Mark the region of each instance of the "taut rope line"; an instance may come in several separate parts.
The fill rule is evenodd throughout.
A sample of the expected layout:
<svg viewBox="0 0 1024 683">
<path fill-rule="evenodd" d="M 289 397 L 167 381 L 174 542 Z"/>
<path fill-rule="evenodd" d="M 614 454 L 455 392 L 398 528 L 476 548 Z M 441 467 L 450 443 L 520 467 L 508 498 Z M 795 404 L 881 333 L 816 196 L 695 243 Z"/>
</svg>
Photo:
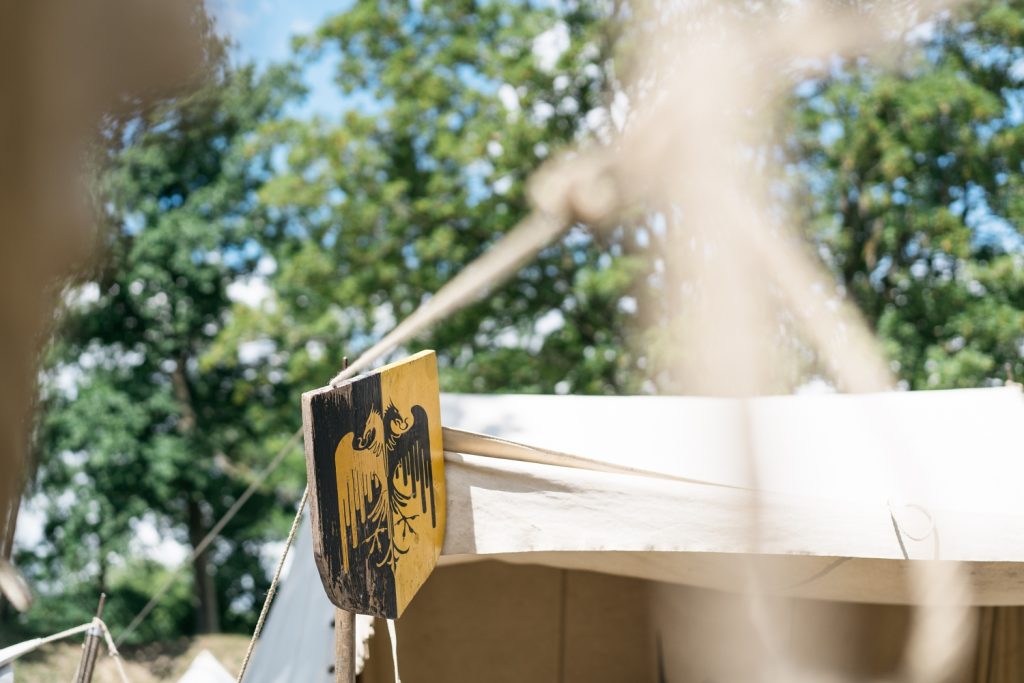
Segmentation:
<svg viewBox="0 0 1024 683">
<path fill-rule="evenodd" d="M 485 296 L 499 284 L 512 275 L 567 228 L 566 222 L 535 211 L 490 249 L 471 263 L 380 340 L 360 355 L 358 359 L 331 379 L 331 385 L 335 385 L 369 368 L 377 360 L 413 338 L 443 318 L 452 314 L 471 302 Z"/>
<path fill-rule="evenodd" d="M 250 660 L 256 643 L 261 633 L 271 604 L 274 598 L 287 555 L 297 533 L 308 498 L 309 490 L 308 484 L 305 488 L 283 550 L 273 576 L 253 634 L 250 640 L 235 683 L 241 683 Z"/>
<path fill-rule="evenodd" d="M 48 636 L 23 642 L 0 650 L 0 666 L 14 661 L 48 644 L 85 632 L 94 627 L 98 628 L 102 633 L 108 649 L 108 655 L 114 660 L 118 675 L 122 683 L 130 683 L 117 648 L 104 621 L 98 617 L 94 617 L 91 621 Z"/>
<path fill-rule="evenodd" d="M 173 584 L 179 574 L 199 556 L 220 533 L 265 480 L 279 465 L 287 454 L 296 444 L 301 435 L 301 429 L 293 434 L 265 468 L 259 472 L 249 486 L 239 497 L 204 537 L 188 557 L 175 568 L 153 596 L 118 636 L 115 644 L 120 645 L 148 615 Z"/>
<path fill-rule="evenodd" d="M 604 172 L 600 164 L 584 167 L 578 162 L 570 166 L 572 173 L 553 165 L 561 175 L 542 169 L 536 176 L 550 185 L 534 197 L 535 209 L 491 248 L 472 262 L 381 339 L 335 376 L 330 383 L 335 385 L 371 367 L 374 362 L 466 305 L 486 295 L 511 276 L 570 227 L 576 214 L 592 219 L 602 217 L 592 214 L 609 212 L 612 207 L 606 199 L 597 206 L 579 193 L 579 189 L 595 182 L 592 175 Z M 118 638 L 118 645 L 144 620 L 169 589 L 182 570 L 201 554 L 282 460 L 302 434 L 300 427 L 286 444 L 196 547 L 187 559 L 176 568 Z M 241 681 L 277 588 L 282 567 L 303 512 L 308 494 L 307 487 L 267 595 L 237 681 Z"/>
<path fill-rule="evenodd" d="M 371 367 L 375 361 L 407 342 L 439 321 L 485 295 L 512 275 L 570 227 L 575 213 L 587 213 L 587 206 L 573 207 L 581 202 L 579 197 L 573 197 L 576 177 L 564 182 L 540 199 L 544 209 L 536 208 L 491 248 L 468 265 L 380 340 L 365 351 L 352 363 L 345 366 L 329 383 L 335 385 Z M 237 679 L 241 683 L 279 582 L 280 572 L 301 519 L 308 494 L 308 485 L 292 525 L 292 531 L 286 541 L 275 575 L 272 580 Z M 293 439 L 301 435 L 301 429 L 293 435 Z"/>
</svg>

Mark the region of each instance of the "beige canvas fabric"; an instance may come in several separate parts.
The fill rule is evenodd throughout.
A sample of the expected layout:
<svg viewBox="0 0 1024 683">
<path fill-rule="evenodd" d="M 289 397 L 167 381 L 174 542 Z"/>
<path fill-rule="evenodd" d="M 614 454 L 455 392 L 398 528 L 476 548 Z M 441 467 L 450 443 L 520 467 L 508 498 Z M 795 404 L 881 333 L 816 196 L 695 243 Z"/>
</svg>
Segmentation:
<svg viewBox="0 0 1024 683">
<path fill-rule="evenodd" d="M 1016 388 L 863 396 L 808 396 L 762 399 L 743 405 L 725 399 L 443 395 L 441 408 L 446 425 L 615 464 L 665 472 L 690 482 L 447 453 L 448 525 L 441 563 L 397 625 L 403 681 L 669 681 L 673 683 L 743 681 L 759 663 L 747 591 L 752 570 L 784 629 L 780 641 L 808 671 L 859 681 L 892 675 L 904 652 L 911 616 L 910 563 L 935 558 L 966 562 L 980 625 L 975 656 L 955 683 L 1005 683 L 1022 680 L 1020 607 L 1024 602 L 1023 498 L 1018 493 L 1024 472 L 1017 432 L 1024 416 L 1024 401 Z M 299 666 L 311 669 L 307 680 L 328 680 L 333 643 L 330 607 L 314 574 L 308 540 L 300 538 L 292 576 L 302 577 L 298 591 L 286 580 L 268 626 L 249 680 L 291 681 Z M 378 623 L 362 677 L 364 683 L 391 680 L 388 630 Z M 747 414 L 757 462 L 752 475 L 738 432 Z"/>
<path fill-rule="evenodd" d="M 746 645 L 754 636 L 744 601 L 732 594 L 585 572 L 486 562 L 438 569 L 398 624 L 400 666 L 404 683 L 460 683 L 468 681 L 562 683 L 692 683 L 749 680 L 756 665 Z M 878 676 L 894 672 L 909 622 L 907 608 L 799 600 L 788 603 L 790 630 L 785 639 L 809 668 L 852 676 Z M 393 682 L 386 629 L 377 628 L 370 644 L 371 657 L 360 681 L 367 683 Z M 814 648 L 800 649 L 808 634 L 813 634 Z"/>
<path fill-rule="evenodd" d="M 986 607 L 980 609 L 978 622 L 979 628 L 977 649 L 972 674 L 972 683 L 1011 683 L 1024 680 L 1024 630 L 1021 625 L 1024 620 L 1024 610 L 1020 607 Z"/>
<path fill-rule="evenodd" d="M 937 559 L 969 563 L 975 605 L 1024 604 L 1024 577 L 1016 565 L 1024 559 L 1024 502 L 1017 483 L 1024 480 L 1024 459 L 1015 426 L 1024 421 L 1024 400 L 1016 387 L 996 389 L 850 396 L 802 396 L 759 399 L 745 403 L 718 399 L 654 397 L 443 396 L 442 413 L 446 424 L 617 465 L 664 472 L 688 482 L 451 453 L 446 456 L 449 519 L 442 563 L 492 558 L 723 589 L 737 589 L 747 555 L 765 556 L 766 585 L 787 596 L 899 604 L 908 602 L 908 560 Z M 743 414 L 749 415 L 753 462 L 742 451 Z"/>
<path fill-rule="evenodd" d="M 676 586 L 579 571 L 483 562 L 470 565 L 439 568 L 398 624 L 400 666 L 404 683 L 534 682 L 547 683 L 698 683 L 753 680 L 759 662 L 748 645 L 755 637 L 747 603 L 737 594 L 682 586 Z M 774 606 L 786 613 L 782 644 L 792 652 L 798 664 L 823 680 L 875 680 L 896 676 L 912 619 L 909 607 L 792 598 Z M 987 607 L 978 609 L 980 627 L 974 660 L 952 683 L 1016 683 L 1024 679 L 1024 632 L 1020 607 Z M 379 623 L 368 643 L 369 655 L 360 683 L 391 683 L 393 679 L 388 631 Z"/>
</svg>

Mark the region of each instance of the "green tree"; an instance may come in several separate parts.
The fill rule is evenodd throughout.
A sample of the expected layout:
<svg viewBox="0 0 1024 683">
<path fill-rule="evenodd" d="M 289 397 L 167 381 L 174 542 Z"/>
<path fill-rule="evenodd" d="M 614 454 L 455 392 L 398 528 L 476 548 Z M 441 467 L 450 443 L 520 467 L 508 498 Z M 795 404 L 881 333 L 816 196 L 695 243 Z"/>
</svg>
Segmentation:
<svg viewBox="0 0 1024 683">
<path fill-rule="evenodd" d="M 155 527 L 161 535 L 194 548 L 288 434 L 295 421 L 281 417 L 282 397 L 270 380 L 274 359 L 236 349 L 233 362 L 201 363 L 232 317 L 248 313 L 231 298 L 229 288 L 258 275 L 267 264 L 261 246 L 275 235 L 275 223 L 257 201 L 257 192 L 270 174 L 270 159 L 250 144 L 260 124 L 280 116 L 283 105 L 297 92 L 287 68 L 258 73 L 252 66 L 231 66 L 223 42 L 211 37 L 203 80 L 195 91 L 109 124 L 96 182 L 104 260 L 70 295 L 50 357 L 37 442 L 39 457 L 38 499 L 48 505 L 44 545 L 34 550 L 33 571 L 53 597 L 35 612 L 42 619 L 67 596 L 110 591 L 113 611 L 124 615 L 156 587 L 140 577 L 159 577 L 159 570 L 140 564 L 133 541 L 141 525 Z M 278 537 L 286 510 L 270 487 L 255 497 L 211 548 L 194 559 L 192 576 L 195 623 L 188 628 L 202 632 L 248 627 L 266 578 L 257 558 L 262 543 Z M 181 608 L 171 604 L 139 637 L 173 634 L 181 626 Z M 302 484 L 283 482 L 276 480 L 289 500 Z"/>
<path fill-rule="evenodd" d="M 1024 3 L 973 3 L 919 28 L 910 39 L 918 43 L 895 72 L 860 61 L 837 66 L 829 77 L 801 88 L 793 153 L 801 171 L 808 225 L 842 287 L 862 309 L 883 342 L 900 377 L 912 388 L 968 387 L 1001 382 L 1008 364 L 1017 377 L 1024 376 L 1021 354 L 1024 337 L 1024 261 L 1020 226 L 1024 225 L 1024 117 L 1021 113 L 1024 78 Z"/>
<path fill-rule="evenodd" d="M 409 313 L 527 214 L 524 180 L 561 147 L 609 131 L 615 24 L 584 2 L 563 10 L 518 2 L 426 2 L 420 3 L 358 1 L 350 10 L 329 19 L 297 46 L 304 59 L 337 59 L 336 81 L 351 105 L 335 120 L 283 121 L 267 128 L 263 144 L 285 150 L 283 172 L 261 188 L 261 199 L 287 219 L 289 236 L 274 252 L 280 266 L 272 281 L 280 304 L 273 318 L 255 321 L 238 335 L 273 339 L 278 348 L 292 349 L 287 374 L 301 389 L 324 384 L 338 368 L 343 355 L 354 356 Z M 462 391 L 562 391 L 597 393 L 637 391 L 645 374 L 628 340 L 651 264 L 630 233 L 620 228 L 596 233 L 578 226 L 492 295 L 457 314 L 415 342 L 415 347 L 438 350 L 444 389 Z"/>
</svg>

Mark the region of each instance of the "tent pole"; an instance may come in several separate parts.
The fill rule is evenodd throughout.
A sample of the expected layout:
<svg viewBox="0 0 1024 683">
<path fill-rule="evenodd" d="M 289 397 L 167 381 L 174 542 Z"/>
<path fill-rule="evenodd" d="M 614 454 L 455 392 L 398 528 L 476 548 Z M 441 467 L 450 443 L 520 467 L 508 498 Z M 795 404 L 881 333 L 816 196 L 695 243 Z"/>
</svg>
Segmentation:
<svg viewBox="0 0 1024 683">
<path fill-rule="evenodd" d="M 335 614 L 335 683 L 355 683 L 356 679 L 355 668 L 355 614 L 336 607 Z M 344 356 L 342 360 L 342 370 L 348 369 L 349 361 L 348 357 Z"/>
<path fill-rule="evenodd" d="M 356 679 L 355 668 L 355 614 L 342 609 L 338 608 L 335 611 L 335 683 L 355 683 Z"/>
<path fill-rule="evenodd" d="M 76 674 L 76 683 L 92 683 L 96 658 L 102 641 L 102 631 L 99 624 L 105 604 L 106 595 L 104 592 L 100 597 L 95 619 L 87 632 L 82 655 Z"/>
</svg>

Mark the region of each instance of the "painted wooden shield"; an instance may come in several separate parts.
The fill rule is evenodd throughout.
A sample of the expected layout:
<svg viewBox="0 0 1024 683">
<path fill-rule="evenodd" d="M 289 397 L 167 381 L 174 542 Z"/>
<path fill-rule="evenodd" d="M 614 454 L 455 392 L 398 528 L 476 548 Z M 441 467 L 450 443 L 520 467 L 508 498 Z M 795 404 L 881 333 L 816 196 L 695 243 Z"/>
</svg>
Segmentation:
<svg viewBox="0 0 1024 683">
<path fill-rule="evenodd" d="M 344 610 L 394 619 L 400 615 L 436 565 L 444 538 L 446 505 L 438 375 L 434 351 L 426 351 L 335 386 L 304 393 L 302 403 L 308 479 L 311 487 L 311 509 L 315 560 L 329 599 Z"/>
</svg>

